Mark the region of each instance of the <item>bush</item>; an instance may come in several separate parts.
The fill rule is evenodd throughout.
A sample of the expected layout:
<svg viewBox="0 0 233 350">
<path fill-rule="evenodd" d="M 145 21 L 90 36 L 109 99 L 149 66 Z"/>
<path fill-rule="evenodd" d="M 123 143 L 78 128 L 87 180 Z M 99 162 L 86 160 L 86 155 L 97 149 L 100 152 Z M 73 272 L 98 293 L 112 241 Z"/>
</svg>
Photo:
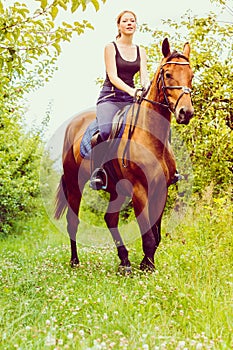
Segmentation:
<svg viewBox="0 0 233 350">
<path fill-rule="evenodd" d="M 0 203 L 0 232 L 5 234 L 10 232 L 11 226 L 16 219 L 21 218 L 26 214 L 30 213 L 34 205 L 33 199 L 37 197 L 39 193 L 39 189 L 38 172 L 42 147 L 40 137 L 35 134 L 26 134 L 22 132 L 20 125 L 16 123 L 12 124 L 11 121 L 5 120 L 5 124 L 2 119 L 0 133 L 1 137 L 0 148 Z"/>
</svg>

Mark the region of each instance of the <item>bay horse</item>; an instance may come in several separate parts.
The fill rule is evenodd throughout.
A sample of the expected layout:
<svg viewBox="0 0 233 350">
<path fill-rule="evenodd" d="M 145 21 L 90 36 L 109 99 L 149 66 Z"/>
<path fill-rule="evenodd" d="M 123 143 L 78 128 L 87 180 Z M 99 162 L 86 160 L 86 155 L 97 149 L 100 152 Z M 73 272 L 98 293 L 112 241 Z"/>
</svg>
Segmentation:
<svg viewBox="0 0 233 350">
<path fill-rule="evenodd" d="M 110 193 L 108 208 L 104 217 L 106 223 L 111 233 L 118 252 L 120 263 L 119 268 L 126 273 L 131 273 L 131 264 L 128 257 L 128 251 L 123 242 L 118 227 L 119 213 L 126 197 L 131 197 L 134 211 L 140 230 L 144 256 L 140 265 L 141 270 L 154 270 L 154 255 L 161 239 L 161 221 L 167 198 L 168 188 L 172 181 L 176 170 L 175 158 L 169 142 L 171 116 L 174 115 L 178 124 L 188 124 L 194 113 L 191 97 L 191 91 L 193 75 L 189 60 L 190 52 L 190 43 L 185 43 L 182 54 L 176 51 L 171 52 L 169 41 L 165 38 L 162 44 L 162 51 L 163 57 L 147 91 L 135 103 L 128 111 L 124 130 L 122 136 L 118 140 L 117 147 L 113 147 L 115 153 L 105 162 L 110 163 L 115 175 L 109 176 L 107 185 L 105 190 Z M 62 159 L 63 163 L 63 173 L 57 190 L 56 201 L 55 218 L 59 219 L 67 208 L 67 230 L 69 234 L 71 247 L 71 267 L 79 265 L 76 242 L 76 237 L 79 221 L 78 214 L 84 186 L 90 177 L 91 165 L 90 159 L 84 159 L 80 153 L 80 146 L 83 135 L 88 126 L 96 118 L 94 110 L 80 114 L 73 118 L 67 127 L 64 142 Z M 106 143 L 106 155 L 110 154 L 108 145 Z"/>
</svg>

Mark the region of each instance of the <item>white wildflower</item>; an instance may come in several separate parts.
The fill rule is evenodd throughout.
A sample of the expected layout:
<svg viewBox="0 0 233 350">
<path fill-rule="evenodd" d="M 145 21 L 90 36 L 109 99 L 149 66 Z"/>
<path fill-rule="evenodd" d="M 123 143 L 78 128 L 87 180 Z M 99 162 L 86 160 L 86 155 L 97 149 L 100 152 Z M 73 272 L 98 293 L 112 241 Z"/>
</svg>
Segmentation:
<svg viewBox="0 0 233 350">
<path fill-rule="evenodd" d="M 185 341 L 179 341 L 178 345 L 178 349 L 183 349 L 185 346 Z"/>
<path fill-rule="evenodd" d="M 56 345 L 56 338 L 49 333 L 48 334 L 45 340 L 45 346 L 49 346 Z"/>
<path fill-rule="evenodd" d="M 85 334 L 84 330 L 80 329 L 82 330 L 79 330 L 79 334 L 82 338 Z"/>
</svg>

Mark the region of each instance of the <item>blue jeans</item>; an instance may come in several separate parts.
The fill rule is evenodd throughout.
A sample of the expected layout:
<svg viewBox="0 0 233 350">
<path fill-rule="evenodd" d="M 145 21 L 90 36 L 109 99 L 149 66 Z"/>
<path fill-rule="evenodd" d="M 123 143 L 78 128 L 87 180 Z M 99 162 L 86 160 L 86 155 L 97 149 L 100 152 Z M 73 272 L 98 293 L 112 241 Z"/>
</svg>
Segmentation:
<svg viewBox="0 0 233 350">
<path fill-rule="evenodd" d="M 113 119 L 117 111 L 128 105 L 133 103 L 133 98 L 127 93 L 113 87 L 103 86 L 97 101 L 97 106 L 96 115 L 102 140 L 105 141 L 108 137 L 111 131 Z"/>
</svg>

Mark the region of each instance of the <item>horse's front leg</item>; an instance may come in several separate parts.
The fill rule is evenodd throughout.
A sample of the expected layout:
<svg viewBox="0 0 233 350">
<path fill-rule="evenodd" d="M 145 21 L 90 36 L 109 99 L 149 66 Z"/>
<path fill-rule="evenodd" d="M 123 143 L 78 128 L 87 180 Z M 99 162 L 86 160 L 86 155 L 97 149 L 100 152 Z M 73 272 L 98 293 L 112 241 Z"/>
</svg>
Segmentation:
<svg viewBox="0 0 233 350">
<path fill-rule="evenodd" d="M 161 219 L 159 219 L 158 222 L 152 225 L 151 229 L 153 236 L 153 238 L 152 238 L 150 230 L 145 234 L 144 233 L 142 237 L 143 243 L 143 248 L 145 255 L 139 267 L 143 270 L 149 269 L 149 270 L 153 271 L 155 267 L 154 264 L 154 256 L 157 249 L 160 243 L 161 239 Z"/>
<path fill-rule="evenodd" d="M 142 235 L 142 243 L 144 255 L 144 257 L 141 262 L 140 265 L 140 269 L 143 270 L 148 270 L 153 271 L 155 267 L 154 262 L 154 258 L 155 252 L 157 248 L 155 238 L 152 230 L 148 230 L 147 232 Z"/>
<path fill-rule="evenodd" d="M 155 238 L 156 246 L 157 247 L 159 246 L 161 239 L 161 221 L 162 217 L 155 223 L 153 222 L 153 218 L 151 222 L 152 228 L 153 233 Z"/>
<path fill-rule="evenodd" d="M 119 213 L 122 205 L 123 205 L 125 198 L 125 196 L 119 195 L 116 193 L 111 193 L 110 195 L 110 199 L 108 207 L 104 218 L 107 225 L 110 231 L 117 249 L 119 258 L 120 259 L 119 272 L 126 275 L 131 273 L 131 266 L 130 262 L 128 258 L 128 251 L 125 246 L 121 237 L 119 230 L 118 231 Z"/>
<path fill-rule="evenodd" d="M 154 256 L 156 249 L 156 243 L 154 234 L 150 224 L 147 202 L 146 200 L 143 200 L 143 196 L 139 196 L 141 197 L 134 197 L 133 200 L 135 215 L 137 219 L 141 234 L 142 238 L 142 246 L 144 254 L 144 257 L 140 265 L 140 269 L 145 270 L 154 270 Z"/>
<path fill-rule="evenodd" d="M 153 271 L 155 266 L 154 265 L 154 256 L 159 244 L 160 240 L 160 220 L 164 206 L 159 204 L 157 206 L 155 203 L 155 199 L 150 196 L 148 197 L 146 190 L 140 189 L 140 191 L 137 191 L 133 198 L 134 209 L 137 220 L 140 228 L 142 239 L 142 245 L 144 254 L 144 258 L 141 262 L 140 267 L 143 270 L 149 270 Z M 153 212 L 153 218 L 151 218 L 151 212 Z"/>
</svg>

